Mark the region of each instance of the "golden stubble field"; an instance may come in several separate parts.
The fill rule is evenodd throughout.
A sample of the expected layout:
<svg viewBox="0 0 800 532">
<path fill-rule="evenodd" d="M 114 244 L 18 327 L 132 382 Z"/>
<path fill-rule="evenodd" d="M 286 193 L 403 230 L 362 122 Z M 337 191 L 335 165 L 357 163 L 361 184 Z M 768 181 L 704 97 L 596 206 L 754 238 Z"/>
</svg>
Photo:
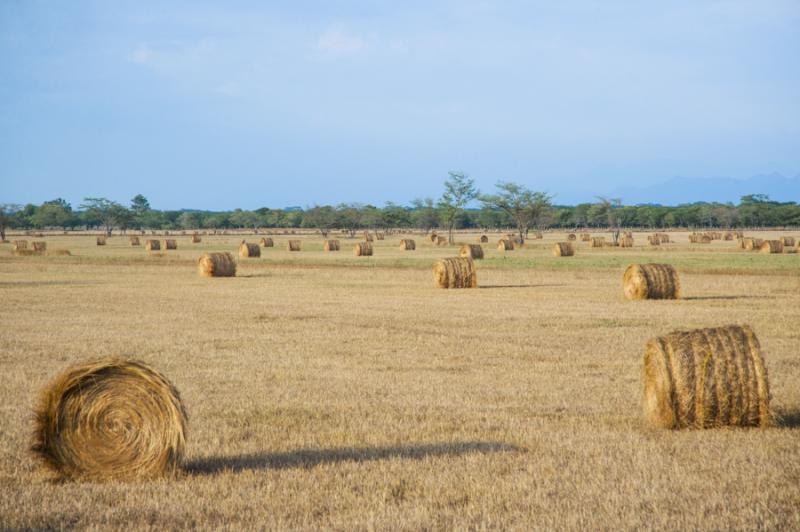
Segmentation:
<svg viewBox="0 0 800 532">
<path fill-rule="evenodd" d="M 204 236 L 201 245 L 177 235 L 179 250 L 152 257 L 117 235 L 101 248 L 88 236 L 47 236 L 48 249 L 70 248 L 70 257 L 14 257 L 0 245 L 0 370 L 0 528 L 59 528 L 478 529 L 799 529 L 800 520 L 800 255 L 762 255 L 737 250 L 735 242 L 689 245 L 685 233 L 672 235 L 678 243 L 650 249 L 641 233 L 634 249 L 591 249 L 579 241 L 576 257 L 553 258 L 548 248 L 565 234 L 555 232 L 519 251 L 496 252 L 492 234 L 486 260 L 478 262 L 479 290 L 435 290 L 430 267 L 435 258 L 454 255 L 458 249 L 435 247 L 416 234 L 417 251 L 399 251 L 397 235 L 375 243 L 374 257 L 352 257 L 352 240 L 342 239 L 342 252 L 323 253 L 321 237 L 303 236 L 303 252 L 285 252 L 287 236 L 277 235 L 275 249 L 265 249 L 261 259 L 240 259 L 237 278 L 198 278 L 195 261 L 202 251 L 236 250 L 240 236 Z M 54 483 L 28 455 L 32 409 L 37 391 L 70 363 L 110 355 L 135 357 L 156 366 L 176 384 L 190 413 L 188 456 L 180 479 L 129 483 Z M 748 322 L 759 336 L 769 372 L 773 407 L 784 419 L 778 428 L 664 431 L 647 428 L 641 418 L 642 356 L 646 339 L 677 329 L 723 325 Z M 621 290 L 621 273 L 629 262 L 669 262 L 679 269 L 684 300 L 625 302 Z M 476 233 L 458 237 L 475 243 Z"/>
</svg>

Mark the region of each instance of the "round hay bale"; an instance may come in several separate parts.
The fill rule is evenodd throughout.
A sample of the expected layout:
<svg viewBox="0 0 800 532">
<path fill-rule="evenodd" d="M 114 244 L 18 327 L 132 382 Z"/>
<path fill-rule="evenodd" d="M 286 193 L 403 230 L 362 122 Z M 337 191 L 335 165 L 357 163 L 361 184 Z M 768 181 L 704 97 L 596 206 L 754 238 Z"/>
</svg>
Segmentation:
<svg viewBox="0 0 800 532">
<path fill-rule="evenodd" d="M 448 244 L 448 239 L 444 237 L 437 237 L 436 240 L 436 245 L 439 246 L 447 246 Z"/>
<path fill-rule="evenodd" d="M 373 240 L 373 236 L 367 231 L 365 231 L 364 234 L 364 240 L 367 242 L 372 242 Z"/>
<path fill-rule="evenodd" d="M 514 250 L 514 244 L 512 240 L 504 238 L 500 238 L 502 239 L 498 240 L 497 249 L 499 251 L 503 251 Z"/>
<path fill-rule="evenodd" d="M 733 233 L 731 232 L 726 232 L 723 237 L 724 240 L 727 241 L 732 241 L 734 237 Z"/>
<path fill-rule="evenodd" d="M 272 238 L 268 237 L 262 237 L 260 240 L 259 245 L 262 247 L 274 247 L 274 242 Z"/>
<path fill-rule="evenodd" d="M 652 246 L 656 246 L 660 245 L 661 241 L 660 235 L 656 234 L 651 234 L 653 235 L 648 235 L 648 243 Z"/>
<path fill-rule="evenodd" d="M 385 238 L 385 234 L 383 233 L 376 232 L 375 234 L 375 238 L 380 241 L 384 240 Z"/>
<path fill-rule="evenodd" d="M 195 233 L 192 236 L 191 243 L 197 244 L 195 243 L 201 243 L 201 238 L 199 234 Z"/>
<path fill-rule="evenodd" d="M 105 246 L 106 244 L 106 236 L 97 236 L 96 239 L 96 245 L 99 246 Z"/>
<path fill-rule="evenodd" d="M 239 257 L 244 258 L 256 258 L 261 256 L 261 252 L 258 244 L 242 242 L 239 248 Z"/>
<path fill-rule="evenodd" d="M 161 249 L 160 242 L 159 240 L 150 239 L 145 241 L 145 247 L 146 251 L 158 251 Z"/>
<path fill-rule="evenodd" d="M 437 241 L 438 235 L 434 232 L 429 235 L 429 237 L 430 241 L 435 244 Z"/>
<path fill-rule="evenodd" d="M 17 251 L 27 249 L 28 247 L 28 241 L 26 240 L 14 240 L 12 244 L 12 247 L 13 251 Z"/>
<path fill-rule="evenodd" d="M 577 235 L 573 233 L 571 233 L 567 235 L 567 240 L 571 242 L 573 241 L 577 241 Z"/>
<path fill-rule="evenodd" d="M 289 240 L 287 243 L 287 250 L 295 252 L 294 251 L 298 252 L 301 251 L 301 241 L 299 240 Z"/>
<path fill-rule="evenodd" d="M 236 263 L 231 253 L 227 252 L 219 252 L 217 253 L 206 253 L 201 256 L 199 260 L 199 275 L 205 277 L 234 277 L 236 274 Z"/>
<path fill-rule="evenodd" d="M 591 235 L 588 233 L 583 233 L 579 236 L 581 236 L 581 241 L 586 242 L 590 242 L 591 240 Z"/>
<path fill-rule="evenodd" d="M 559 242 L 554 245 L 552 249 L 552 254 L 557 257 L 568 256 L 574 256 L 575 252 L 575 248 L 572 242 Z"/>
<path fill-rule="evenodd" d="M 373 248 L 371 242 L 362 242 L 356 244 L 353 249 L 354 256 L 373 256 Z"/>
<path fill-rule="evenodd" d="M 340 244 L 339 240 L 326 240 L 323 247 L 324 251 L 328 252 L 335 251 L 339 251 L 340 249 Z"/>
<path fill-rule="evenodd" d="M 760 254 L 761 253 L 767 254 L 782 253 L 784 248 L 783 243 L 779 240 L 765 240 L 761 245 L 759 249 Z"/>
<path fill-rule="evenodd" d="M 32 249 L 36 252 L 42 253 L 46 251 L 47 247 L 47 246 L 46 242 L 40 241 L 33 241 L 32 244 Z"/>
<path fill-rule="evenodd" d="M 165 239 L 164 242 L 163 249 L 168 250 L 176 250 L 177 248 L 177 241 L 173 239 Z"/>
<path fill-rule="evenodd" d="M 723 426 L 769 426 L 773 419 L 769 406 L 769 389 L 767 371 L 757 338 L 749 326 L 727 326 L 718 328 L 678 331 L 652 339 L 647 343 L 644 358 L 644 413 L 647 420 L 656 427 L 673 429 L 688 428 L 709 428 Z"/>
<path fill-rule="evenodd" d="M 780 238 L 780 240 L 784 247 L 794 247 L 795 245 L 795 238 L 793 237 L 785 236 Z"/>
<path fill-rule="evenodd" d="M 415 241 L 412 239 L 402 239 L 400 242 L 400 250 L 415 250 L 416 248 Z"/>
<path fill-rule="evenodd" d="M 142 362 L 108 358 L 71 366 L 49 384 L 41 393 L 36 413 L 32 452 L 62 479 L 96 480 L 152 478 L 176 474 L 185 450 L 187 416 L 177 390 L 163 375 Z"/>
<path fill-rule="evenodd" d="M 484 258 L 484 252 L 482 246 L 478 244 L 463 244 L 460 250 L 460 257 L 467 257 L 475 260 L 479 260 Z"/>
<path fill-rule="evenodd" d="M 742 249 L 749 251 L 760 250 L 763 243 L 763 239 L 755 238 L 742 238 Z"/>
<path fill-rule="evenodd" d="M 445 258 L 436 262 L 434 266 L 434 277 L 437 288 L 477 288 L 477 277 L 474 262 L 471 258 L 459 257 L 452 258 Z"/>
<path fill-rule="evenodd" d="M 656 299 L 678 299 L 680 295 L 680 282 L 675 268 L 668 264 L 630 264 L 623 274 L 623 293 L 628 300 Z"/>
<path fill-rule="evenodd" d="M 659 236 L 660 243 L 664 244 L 669 243 L 671 242 L 670 237 L 668 234 L 664 233 L 657 233 L 658 238 Z"/>
<path fill-rule="evenodd" d="M 487 235 L 481 235 L 479 239 L 479 243 L 488 243 L 489 241 L 489 239 Z"/>
<path fill-rule="evenodd" d="M 605 246 L 605 237 L 592 237 L 590 240 L 592 249 L 593 248 L 601 248 Z"/>
<path fill-rule="evenodd" d="M 619 240 L 619 243 L 620 247 L 627 248 L 632 248 L 634 245 L 634 241 L 633 237 L 629 236 L 625 236 Z"/>
<path fill-rule="evenodd" d="M 129 245 L 133 247 L 136 246 L 140 246 L 140 240 L 138 236 L 130 236 L 129 239 Z"/>
</svg>

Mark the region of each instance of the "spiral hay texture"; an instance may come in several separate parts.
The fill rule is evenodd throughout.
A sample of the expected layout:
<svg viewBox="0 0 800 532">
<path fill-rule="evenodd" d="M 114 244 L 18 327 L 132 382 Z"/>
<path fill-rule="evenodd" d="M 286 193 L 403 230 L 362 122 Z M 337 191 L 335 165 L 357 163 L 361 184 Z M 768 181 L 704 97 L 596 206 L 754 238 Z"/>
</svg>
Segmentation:
<svg viewBox="0 0 800 532">
<path fill-rule="evenodd" d="M 680 282 L 676 271 L 672 265 L 666 264 L 631 264 L 625 271 L 623 277 L 623 290 L 625 297 L 629 300 L 656 299 L 678 299 L 680 295 Z"/>
<path fill-rule="evenodd" d="M 165 377 L 144 363 L 117 359 L 103 359 L 70 367 L 42 391 L 36 411 L 35 426 L 32 450 L 47 466 L 63 479 L 88 480 L 127 480 L 175 475 L 184 454 L 187 417 L 177 390 Z"/>
<path fill-rule="evenodd" d="M 686 428 L 710 428 L 724 426 L 769 426 L 773 419 L 770 411 L 768 376 L 757 338 L 749 326 L 729 326 L 717 328 L 678 331 L 651 340 L 647 343 L 644 358 L 644 413 L 647 420 L 656 427 L 675 429 Z"/>
<path fill-rule="evenodd" d="M 770 254 L 782 253 L 784 249 L 784 245 L 781 240 L 765 240 L 761 245 L 759 249 L 759 253 Z"/>
<path fill-rule="evenodd" d="M 477 276 L 473 260 L 471 258 L 457 257 L 441 259 L 434 264 L 434 277 L 437 288 L 477 288 Z"/>
<path fill-rule="evenodd" d="M 133 247 L 134 246 L 140 246 L 140 240 L 138 236 L 133 236 L 129 237 L 129 245 Z"/>
<path fill-rule="evenodd" d="M 489 239 L 487 235 L 481 235 L 479 239 L 479 243 L 488 243 L 489 241 Z"/>
<path fill-rule="evenodd" d="M 414 250 L 416 249 L 416 245 L 414 240 L 412 239 L 402 239 L 400 242 L 400 250 Z"/>
<path fill-rule="evenodd" d="M 573 233 L 569 233 L 571 234 L 568 234 L 567 239 L 569 241 L 577 241 L 577 235 Z"/>
<path fill-rule="evenodd" d="M 339 251 L 340 249 L 340 244 L 339 240 L 326 240 L 323 247 L 324 251 L 328 252 L 335 251 Z"/>
<path fill-rule="evenodd" d="M 236 263 L 233 256 L 228 252 L 222 252 L 218 253 L 206 253 L 201 256 L 198 262 L 199 266 L 199 275 L 205 277 L 234 277 L 236 274 Z"/>
<path fill-rule="evenodd" d="M 274 242 L 272 238 L 268 237 L 262 237 L 260 240 L 259 245 L 262 247 L 274 247 Z"/>
<path fill-rule="evenodd" d="M 354 256 L 373 256 L 373 247 L 371 242 L 362 242 L 355 245 L 353 249 Z"/>
<path fill-rule="evenodd" d="M 244 258 L 256 258 L 261 256 L 261 249 L 258 244 L 253 243 L 253 244 L 242 242 L 239 248 L 239 257 Z"/>
<path fill-rule="evenodd" d="M 159 240 L 149 239 L 151 240 L 146 240 L 145 245 L 146 252 L 147 251 L 158 251 L 161 249 L 160 242 Z"/>
<path fill-rule="evenodd" d="M 575 252 L 575 248 L 572 242 L 566 241 L 568 242 L 559 242 L 554 245 L 552 249 L 552 254 L 557 257 L 570 256 L 574 256 Z"/>
<path fill-rule="evenodd" d="M 460 250 L 460 256 L 470 258 L 475 260 L 479 260 L 484 258 L 484 252 L 482 246 L 478 244 L 463 244 Z"/>
<path fill-rule="evenodd" d="M 297 252 L 301 251 L 301 241 L 299 240 L 289 240 L 287 243 L 287 250 L 290 251 L 297 251 Z"/>
</svg>

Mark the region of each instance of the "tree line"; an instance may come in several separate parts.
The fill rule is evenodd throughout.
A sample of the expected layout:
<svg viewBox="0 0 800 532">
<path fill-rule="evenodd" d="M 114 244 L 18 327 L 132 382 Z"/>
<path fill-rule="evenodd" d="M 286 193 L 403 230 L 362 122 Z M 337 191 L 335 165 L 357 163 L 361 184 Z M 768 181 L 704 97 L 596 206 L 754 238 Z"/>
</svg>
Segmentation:
<svg viewBox="0 0 800 532">
<path fill-rule="evenodd" d="M 368 204 L 348 203 L 297 208 L 220 211 L 216 212 L 190 209 L 174 210 L 155 210 L 143 195 L 136 195 L 127 206 L 106 198 L 86 198 L 76 209 L 61 198 L 34 205 L 0 204 L 0 238 L 4 238 L 6 229 L 102 229 L 106 231 L 135 229 L 186 230 L 272 227 L 285 228 L 313 228 L 325 235 L 332 230 L 346 230 L 352 235 L 363 229 L 414 228 L 425 231 L 436 228 L 447 232 L 452 242 L 455 229 L 513 229 L 523 240 L 531 229 L 560 228 L 642 228 L 646 229 L 693 228 L 780 227 L 800 226 L 800 206 L 795 202 L 777 202 L 762 194 L 743 195 L 738 204 L 699 202 L 674 206 L 664 206 L 656 204 L 624 205 L 617 199 L 598 197 L 596 202 L 568 206 L 555 204 L 550 195 L 513 182 L 497 182 L 494 194 L 482 194 L 469 176 L 462 172 L 450 172 L 444 183 L 444 191 L 438 199 L 419 197 L 406 206 L 390 202 L 381 207 Z"/>
</svg>

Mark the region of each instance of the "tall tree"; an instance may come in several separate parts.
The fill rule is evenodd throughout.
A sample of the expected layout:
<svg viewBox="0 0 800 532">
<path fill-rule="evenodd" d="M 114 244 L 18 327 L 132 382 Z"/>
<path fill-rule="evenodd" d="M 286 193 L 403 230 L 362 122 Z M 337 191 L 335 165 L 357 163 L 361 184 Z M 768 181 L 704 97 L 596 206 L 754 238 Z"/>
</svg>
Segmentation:
<svg viewBox="0 0 800 532">
<path fill-rule="evenodd" d="M 487 207 L 500 210 L 506 213 L 516 226 L 520 241 L 524 242 L 529 229 L 541 223 L 552 208 L 551 197 L 546 193 L 533 191 L 524 186 L 511 182 L 501 182 L 496 183 L 498 193 L 494 195 L 485 195 L 480 197 L 481 202 Z"/>
<path fill-rule="evenodd" d="M 323 238 L 327 238 L 331 228 L 336 223 L 336 213 L 332 206 L 315 206 L 304 211 L 303 217 L 302 226 L 315 228 L 319 230 Z"/>
<path fill-rule="evenodd" d="M 21 210 L 21 206 L 16 204 L 0 204 L 0 241 L 6 241 L 6 231 L 9 226 L 11 226 L 15 214 Z"/>
<path fill-rule="evenodd" d="M 105 231 L 107 235 L 111 235 L 112 229 L 117 225 L 127 226 L 130 220 L 130 211 L 118 203 L 104 198 L 90 198 L 84 198 L 84 202 L 80 206 L 90 218 L 98 221 Z"/>
<path fill-rule="evenodd" d="M 445 190 L 438 203 L 438 205 L 442 220 L 448 232 L 448 244 L 455 244 L 453 233 L 457 221 L 459 216 L 467 205 L 478 196 L 479 192 L 475 187 L 474 180 L 470 178 L 463 172 L 449 171 L 449 176 L 444 182 Z"/>
<path fill-rule="evenodd" d="M 64 200 L 58 197 L 58 199 L 45 202 L 39 207 L 31 218 L 32 223 L 38 228 L 51 227 L 66 227 L 71 224 L 73 217 L 71 206 Z"/>
<path fill-rule="evenodd" d="M 621 200 L 617 198 L 607 198 L 599 196 L 598 197 L 599 202 L 594 205 L 595 210 L 593 215 L 598 219 L 602 219 L 607 225 L 611 231 L 614 243 L 618 242 L 620 232 L 618 210 L 621 205 Z"/>
<path fill-rule="evenodd" d="M 415 198 L 412 202 L 413 209 L 412 219 L 416 227 L 417 227 L 422 231 L 427 232 L 433 228 L 438 226 L 439 222 L 439 216 L 434 204 L 433 199 L 429 198 Z"/>
</svg>

